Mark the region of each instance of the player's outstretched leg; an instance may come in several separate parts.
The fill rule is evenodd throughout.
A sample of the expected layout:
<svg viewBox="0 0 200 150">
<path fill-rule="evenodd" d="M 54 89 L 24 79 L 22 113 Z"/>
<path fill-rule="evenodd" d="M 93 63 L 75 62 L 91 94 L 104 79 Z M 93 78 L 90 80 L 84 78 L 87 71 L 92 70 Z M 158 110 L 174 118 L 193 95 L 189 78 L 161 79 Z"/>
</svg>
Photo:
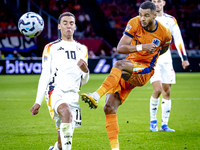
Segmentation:
<svg viewBox="0 0 200 150">
<path fill-rule="evenodd" d="M 121 77 L 122 73 L 123 72 L 119 69 L 115 67 L 113 68 L 112 68 L 110 73 L 104 81 L 100 87 L 97 91 L 91 94 L 90 92 L 90 94 L 82 93 L 81 95 L 81 99 L 87 103 L 89 103 L 89 107 L 92 109 L 93 107 L 94 109 L 98 107 L 98 100 L 112 88 L 117 85 Z"/>
</svg>

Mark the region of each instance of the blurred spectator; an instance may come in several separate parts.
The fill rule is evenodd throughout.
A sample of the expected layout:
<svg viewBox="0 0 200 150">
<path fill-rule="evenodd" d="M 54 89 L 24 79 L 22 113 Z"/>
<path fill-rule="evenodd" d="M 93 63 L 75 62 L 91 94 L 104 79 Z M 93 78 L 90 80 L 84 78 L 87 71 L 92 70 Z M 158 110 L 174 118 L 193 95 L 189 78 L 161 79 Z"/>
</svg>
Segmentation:
<svg viewBox="0 0 200 150">
<path fill-rule="evenodd" d="M 100 58 L 106 58 L 107 57 L 104 49 L 101 49 L 100 52 L 100 56 L 99 54 Z"/>
<path fill-rule="evenodd" d="M 50 14 L 57 18 L 58 18 L 58 17 L 60 14 L 59 10 L 56 4 L 56 0 L 50 0 L 49 3 L 49 10 Z"/>
<path fill-rule="evenodd" d="M 90 50 L 88 56 L 88 58 L 93 59 L 97 58 L 97 57 L 92 50 Z"/>
<path fill-rule="evenodd" d="M 24 58 L 20 55 L 22 54 L 19 54 L 17 50 L 14 50 L 13 53 L 13 58 L 17 59 L 21 59 Z"/>
<path fill-rule="evenodd" d="M 88 21 L 86 21 L 86 27 L 84 31 L 84 37 L 87 38 L 91 36 L 94 31 L 93 30 L 91 23 Z"/>
<path fill-rule="evenodd" d="M 0 32 L 6 33 L 7 32 L 8 22 L 4 21 L 1 21 L 0 24 Z"/>
<path fill-rule="evenodd" d="M 127 55 L 128 54 L 120 54 L 117 52 L 117 48 L 115 47 L 113 47 L 111 51 L 111 56 L 112 58 L 121 59 L 125 59 Z"/>
<path fill-rule="evenodd" d="M 18 31 L 17 30 L 18 28 L 17 27 L 13 21 L 12 20 L 11 18 L 10 21 L 8 24 L 7 28 L 8 32 Z"/>
<path fill-rule="evenodd" d="M 77 17 L 77 21 L 76 22 L 77 28 L 75 34 L 76 38 L 79 39 L 83 39 L 84 38 L 84 34 L 85 30 L 87 27 L 87 21 L 84 13 L 79 13 Z"/>
</svg>

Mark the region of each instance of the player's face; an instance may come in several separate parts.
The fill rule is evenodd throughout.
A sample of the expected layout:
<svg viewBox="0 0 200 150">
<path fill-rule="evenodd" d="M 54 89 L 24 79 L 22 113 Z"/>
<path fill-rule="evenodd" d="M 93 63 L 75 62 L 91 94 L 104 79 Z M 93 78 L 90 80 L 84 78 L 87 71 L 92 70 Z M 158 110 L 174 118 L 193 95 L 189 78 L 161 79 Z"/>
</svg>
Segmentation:
<svg viewBox="0 0 200 150">
<path fill-rule="evenodd" d="M 65 16 L 61 18 L 60 24 L 58 24 L 58 29 L 60 29 L 61 33 L 62 39 L 65 38 L 67 38 L 68 39 L 73 37 L 74 32 L 76 29 L 75 18 L 71 16 Z"/>
<path fill-rule="evenodd" d="M 151 27 L 155 19 L 156 15 L 155 11 L 151 11 L 150 9 L 144 9 L 140 8 L 139 10 L 139 14 L 141 25 L 144 29 L 145 28 Z"/>
<path fill-rule="evenodd" d="M 163 0 L 153 0 L 151 1 L 155 4 L 156 8 L 156 12 L 158 12 L 158 13 L 163 11 L 165 3 L 167 3 Z"/>
</svg>

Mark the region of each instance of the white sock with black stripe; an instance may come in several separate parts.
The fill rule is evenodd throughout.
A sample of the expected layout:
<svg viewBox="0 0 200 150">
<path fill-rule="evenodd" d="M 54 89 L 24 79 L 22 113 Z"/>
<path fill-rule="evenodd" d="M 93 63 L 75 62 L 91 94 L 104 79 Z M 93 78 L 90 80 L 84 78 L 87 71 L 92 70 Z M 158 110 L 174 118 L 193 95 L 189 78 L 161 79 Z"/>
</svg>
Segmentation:
<svg viewBox="0 0 200 150">
<path fill-rule="evenodd" d="M 157 99 L 151 96 L 150 101 L 150 119 L 151 121 L 156 120 L 157 120 L 157 117 L 156 117 L 159 104 L 160 98 L 157 98 Z"/>
<path fill-rule="evenodd" d="M 162 98 L 162 105 L 161 103 L 162 111 L 162 125 L 168 125 L 169 115 L 170 117 L 171 105 L 171 99 L 169 100 Z"/>
<path fill-rule="evenodd" d="M 71 123 L 61 123 L 60 128 L 60 134 L 62 146 L 62 150 L 71 150 L 72 144 L 72 138 L 73 132 Z"/>
</svg>

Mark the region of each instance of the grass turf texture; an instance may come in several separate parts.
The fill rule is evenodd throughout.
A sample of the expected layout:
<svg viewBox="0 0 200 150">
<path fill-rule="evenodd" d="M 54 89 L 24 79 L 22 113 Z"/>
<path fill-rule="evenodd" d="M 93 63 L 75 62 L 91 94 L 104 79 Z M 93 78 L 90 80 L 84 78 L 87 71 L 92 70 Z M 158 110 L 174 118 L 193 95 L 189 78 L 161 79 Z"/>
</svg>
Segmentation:
<svg viewBox="0 0 200 150">
<path fill-rule="evenodd" d="M 175 149 L 200 149 L 200 93 L 200 73 L 176 73 L 177 83 L 172 86 L 171 92 L 172 102 L 172 108 L 169 123 L 169 127 L 177 131 L 174 133 L 159 132 L 155 133 L 150 132 L 149 127 L 150 114 L 149 113 L 149 100 L 152 93 L 152 85 L 148 82 L 145 86 L 136 88 L 132 91 L 127 100 L 118 109 L 119 134 L 120 150 L 127 150 L 142 149 L 151 150 L 158 149 L 162 150 Z M 39 75 L 0 75 L 0 149 L 5 150 L 37 150 L 46 150 L 57 141 L 57 132 L 55 126 L 55 122 L 51 120 L 45 100 L 43 102 L 38 115 L 32 117 L 30 110 L 35 101 L 37 86 L 39 79 Z M 81 101 L 80 104 L 82 111 L 82 127 L 75 129 L 72 149 L 77 150 L 109 150 L 110 146 L 105 127 L 105 116 L 103 111 L 103 107 L 105 102 L 105 95 L 99 102 L 99 107 L 95 110 L 89 109 L 88 105 Z M 91 74 L 89 82 L 85 85 L 84 84 L 80 92 L 92 92 L 99 87 L 107 75 L 108 74 Z M 158 120 L 158 126 L 160 129 L 161 121 L 161 108 L 160 105 L 157 116 Z"/>
</svg>

